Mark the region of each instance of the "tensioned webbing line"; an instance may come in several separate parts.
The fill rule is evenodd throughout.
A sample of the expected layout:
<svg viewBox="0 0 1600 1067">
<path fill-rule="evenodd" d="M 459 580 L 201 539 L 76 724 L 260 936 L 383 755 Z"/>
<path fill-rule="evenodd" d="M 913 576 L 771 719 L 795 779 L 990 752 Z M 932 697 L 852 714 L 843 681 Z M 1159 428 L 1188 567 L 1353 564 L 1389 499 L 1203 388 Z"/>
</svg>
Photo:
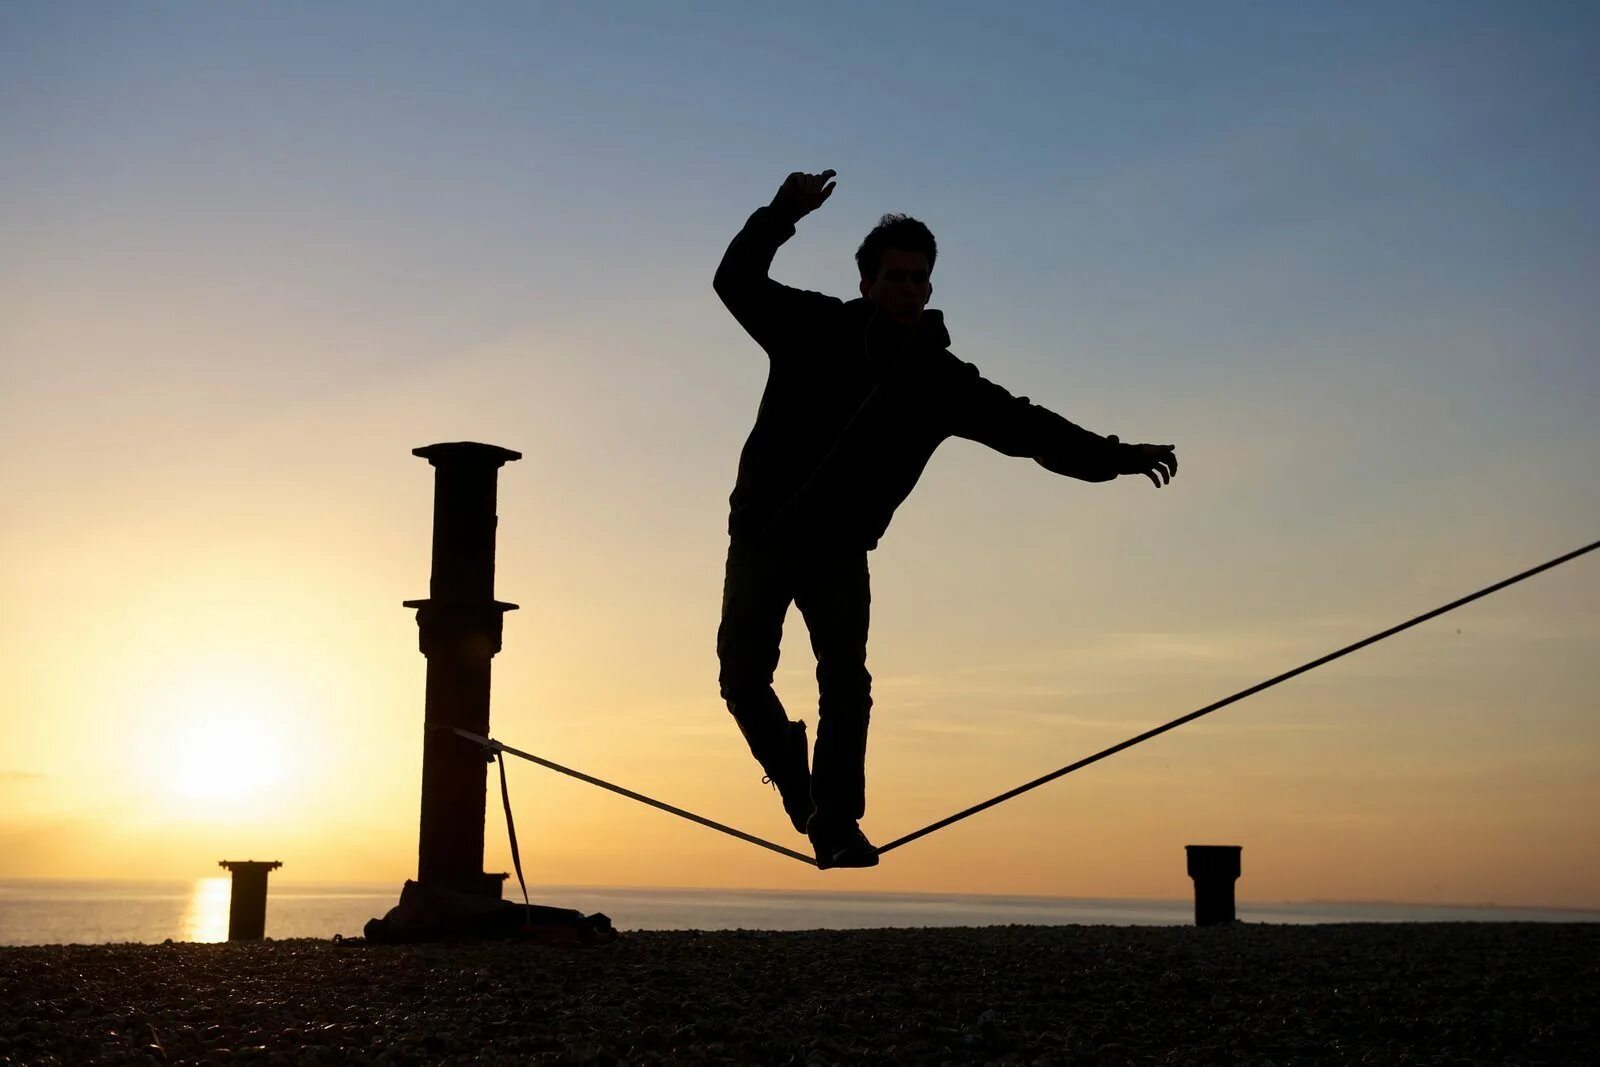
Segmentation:
<svg viewBox="0 0 1600 1067">
<path fill-rule="evenodd" d="M 1098 752 L 890 842 L 878 848 L 880 854 L 903 845 L 1067 774 L 1148 740 L 1198 718 L 1450 611 L 1599 548 L 1600 540 L 1527 570 L 1297 667 Z"/>
<path fill-rule="evenodd" d="M 882 854 L 1194 720 L 1448 612 L 1600 548 L 1600 541 L 1596 541 L 1346 646 L 1137 735 L 894 840 L 876 850 Z M 816 860 L 796 851 L 594 777 L 467 731 L 453 728 L 453 732 L 495 754 L 507 753 L 663 810 L 814 866 Z"/>
</svg>

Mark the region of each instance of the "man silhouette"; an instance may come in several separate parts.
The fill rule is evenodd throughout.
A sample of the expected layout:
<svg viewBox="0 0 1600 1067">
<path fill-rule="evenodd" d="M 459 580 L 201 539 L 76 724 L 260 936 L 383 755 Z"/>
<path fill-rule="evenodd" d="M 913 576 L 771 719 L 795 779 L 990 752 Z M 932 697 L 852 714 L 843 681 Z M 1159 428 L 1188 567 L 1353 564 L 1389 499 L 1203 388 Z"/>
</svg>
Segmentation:
<svg viewBox="0 0 1600 1067">
<path fill-rule="evenodd" d="M 1143 473 L 1159 488 L 1177 472 L 1173 445 L 1128 445 L 1093 433 L 980 377 L 976 368 L 952 355 L 941 312 L 927 309 L 937 243 L 925 225 L 903 215 L 885 215 L 856 251 L 860 297 L 849 301 L 785 286 L 769 278 L 770 262 L 800 220 L 827 200 L 836 186 L 832 169 L 818 174 L 791 173 L 768 206 L 756 210 L 730 244 L 715 274 L 714 289 L 735 318 L 769 356 L 769 376 L 754 425 L 741 453 L 729 520 L 730 540 L 717 645 L 721 695 L 797 830 L 809 834 L 819 868 L 875 866 L 878 854 L 858 826 L 865 809 L 865 750 L 872 701 L 866 655 L 870 594 L 867 558 L 940 442 L 951 435 L 978 441 L 1007 455 L 1031 458 L 1052 472 L 1092 482 Z M 772 686 L 785 615 L 791 602 L 801 610 L 816 658 L 819 705 L 815 757 L 809 770 L 805 723 L 790 721 Z"/>
</svg>

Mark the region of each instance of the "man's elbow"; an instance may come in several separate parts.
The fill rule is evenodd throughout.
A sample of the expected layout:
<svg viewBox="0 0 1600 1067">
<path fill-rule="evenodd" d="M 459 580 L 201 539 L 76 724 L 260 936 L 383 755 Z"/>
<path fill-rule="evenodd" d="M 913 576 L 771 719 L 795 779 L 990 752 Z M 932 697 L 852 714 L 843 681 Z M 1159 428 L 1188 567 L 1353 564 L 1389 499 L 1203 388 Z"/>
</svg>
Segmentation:
<svg viewBox="0 0 1600 1067">
<path fill-rule="evenodd" d="M 740 290 L 740 286 L 737 272 L 733 270 L 725 262 L 718 267 L 713 277 L 713 291 L 726 302 Z"/>
</svg>

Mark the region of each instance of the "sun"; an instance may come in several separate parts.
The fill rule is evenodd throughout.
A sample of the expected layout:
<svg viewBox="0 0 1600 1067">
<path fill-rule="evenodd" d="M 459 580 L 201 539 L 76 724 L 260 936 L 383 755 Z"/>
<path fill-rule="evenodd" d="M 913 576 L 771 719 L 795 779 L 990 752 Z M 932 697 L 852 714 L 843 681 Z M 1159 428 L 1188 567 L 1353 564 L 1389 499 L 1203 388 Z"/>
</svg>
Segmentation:
<svg viewBox="0 0 1600 1067">
<path fill-rule="evenodd" d="M 190 723 L 178 739 L 172 788 L 181 798 L 198 801 L 224 801 L 244 799 L 264 792 L 285 778 L 286 765 L 283 746 L 276 732 L 259 716 L 243 711 L 219 709 L 213 716 Z"/>
<path fill-rule="evenodd" d="M 182 672 L 152 679 L 153 684 L 133 702 L 136 740 L 127 745 L 129 770 L 138 777 L 141 794 L 159 803 L 163 815 L 186 820 L 256 820 L 281 815 L 286 801 L 299 797 L 309 766 L 314 765 L 320 753 L 307 751 L 302 742 L 302 711 L 313 700 L 304 681 L 291 669 L 270 670 L 261 663 L 220 656 L 195 664 Z"/>
</svg>

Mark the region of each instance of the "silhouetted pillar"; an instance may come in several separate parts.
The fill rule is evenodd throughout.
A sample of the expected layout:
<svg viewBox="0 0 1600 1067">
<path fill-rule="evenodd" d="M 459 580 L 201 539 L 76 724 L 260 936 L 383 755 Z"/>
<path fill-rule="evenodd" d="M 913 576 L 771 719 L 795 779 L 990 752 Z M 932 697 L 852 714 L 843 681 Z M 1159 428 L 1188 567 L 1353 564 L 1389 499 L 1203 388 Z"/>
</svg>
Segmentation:
<svg viewBox="0 0 1600 1067">
<path fill-rule="evenodd" d="M 1199 845 L 1187 845 L 1187 872 L 1194 882 L 1196 926 L 1204 926 L 1235 922 L 1235 882 L 1241 872 L 1241 846 Z"/>
<path fill-rule="evenodd" d="M 453 727 L 489 737 L 491 659 L 501 648 L 503 613 L 517 606 L 493 599 L 497 476 L 502 464 L 522 458 L 520 453 L 495 446 L 470 442 L 429 445 L 412 451 L 435 467 L 432 561 L 429 598 L 403 602 L 417 611 L 420 649 L 427 659 L 418 880 L 424 886 L 500 898 L 504 874 L 490 876 L 482 871 L 487 766 L 482 751 L 448 730 Z"/>
<path fill-rule="evenodd" d="M 230 899 L 228 941 L 261 940 L 264 936 L 268 873 L 282 866 L 281 861 L 219 861 L 219 866 L 230 871 L 232 876 Z"/>
</svg>

